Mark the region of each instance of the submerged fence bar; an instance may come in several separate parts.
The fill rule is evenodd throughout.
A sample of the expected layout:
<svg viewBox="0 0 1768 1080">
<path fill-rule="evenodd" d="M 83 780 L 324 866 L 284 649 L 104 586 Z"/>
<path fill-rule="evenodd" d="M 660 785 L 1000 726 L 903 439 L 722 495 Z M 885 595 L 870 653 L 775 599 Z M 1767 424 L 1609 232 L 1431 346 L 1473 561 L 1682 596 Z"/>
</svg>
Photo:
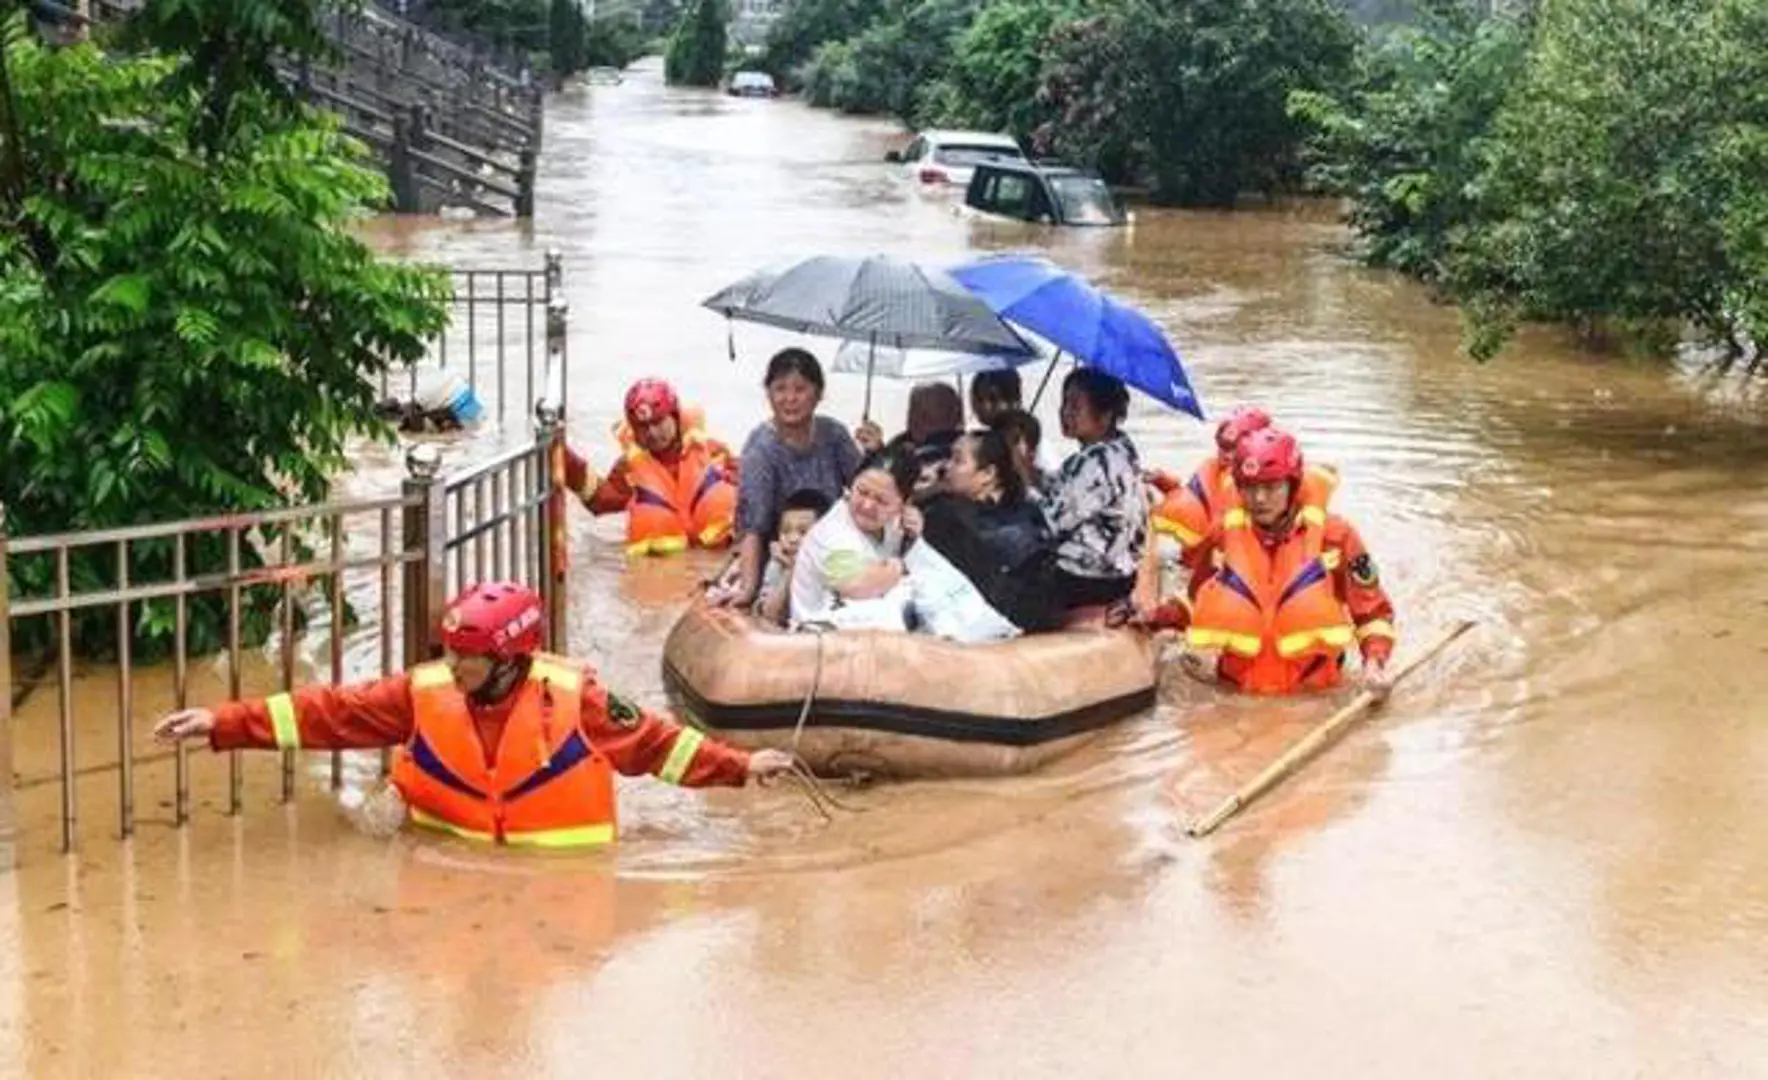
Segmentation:
<svg viewBox="0 0 1768 1080">
<path fill-rule="evenodd" d="M 136 822 L 135 765 L 173 758 L 173 819 L 182 826 L 190 817 L 190 773 L 185 748 L 138 754 L 136 658 L 149 640 L 170 654 L 172 708 L 192 704 L 192 652 L 225 657 L 225 689 L 207 698 L 239 698 L 263 653 L 255 638 L 275 647 L 275 664 L 257 673 L 279 690 L 295 685 L 306 631 L 328 628 L 324 661 L 314 672 L 338 683 L 346 678 L 346 639 L 355 611 L 374 629 L 375 670 L 385 675 L 438 654 L 440 617 L 449 596 L 471 582 L 493 578 L 526 582 L 543 594 L 548 648 L 565 650 L 565 550 L 563 473 L 567 310 L 556 254 L 539 273 L 457 271 L 468 284 L 468 378 L 477 378 L 477 273 L 524 275 L 525 373 L 520 392 L 536 419 L 533 436 L 485 460 L 448 474 L 438 445 L 420 442 L 406 452 L 407 475 L 398 494 L 132 527 L 15 538 L 0 530 L 0 683 L 8 692 L 0 698 L 0 868 L 11 865 L 17 837 L 14 644 L 29 637 L 52 659 L 58 700 L 57 750 L 62 849 L 74 850 L 79 816 L 77 780 L 86 773 L 116 771 L 118 835 L 130 837 Z M 116 679 L 114 761 L 81 768 L 82 729 L 75 708 L 76 615 L 102 610 L 113 612 Z M 509 378 L 508 320 L 500 302 L 493 317 L 497 345 L 491 355 L 502 401 Z M 241 810 L 245 771 L 238 751 L 229 755 L 226 804 L 231 815 Z M 535 298 L 544 303 L 546 356 L 538 384 L 534 359 Z M 284 802 L 294 796 L 298 751 L 283 755 L 279 788 Z M 343 784 L 343 756 L 330 752 L 330 783 Z M 78 640 L 89 649 L 95 640 L 86 624 Z"/>
<path fill-rule="evenodd" d="M 392 397 L 399 382 L 408 398 L 417 399 L 424 381 L 457 375 L 499 422 L 513 416 L 528 416 L 544 396 L 542 385 L 550 362 L 563 362 L 569 309 L 563 297 L 562 258 L 558 250 L 548 250 L 542 270 L 451 269 L 450 326 L 431 342 L 428 357 L 399 374 L 387 373 L 381 376 L 381 397 Z M 554 400 L 560 409 L 569 409 L 563 386 Z"/>
<path fill-rule="evenodd" d="M 562 417 L 548 408 L 534 440 L 451 476 L 443 476 L 435 446 L 416 446 L 408 453 L 408 477 L 397 495 L 135 527 L 0 540 L 0 560 L 9 574 L 0 599 L 0 646 L 7 645 L 15 620 L 50 620 L 59 700 L 59 774 L 62 849 L 74 850 L 79 812 L 76 781 L 81 772 L 75 690 L 74 615 L 103 607 L 116 613 L 116 762 L 98 768 L 117 771 L 117 831 L 125 839 L 135 831 L 135 763 L 174 756 L 173 817 L 180 826 L 190 818 L 190 775 L 184 747 L 150 756 L 137 755 L 134 648 L 140 628 L 166 614 L 146 607 L 171 605 L 174 709 L 191 705 L 191 605 L 205 598 L 224 601 L 226 698 L 245 694 L 244 677 L 261 651 L 245 642 L 244 625 L 274 613 L 275 689 L 290 689 L 296 684 L 302 623 L 328 629 L 324 678 L 342 683 L 351 610 L 360 608 L 375 628 L 378 675 L 436 656 L 441 613 L 449 595 L 479 579 L 517 580 L 538 588 L 546 602 L 548 647 L 563 649 L 563 553 L 552 548 L 558 539 L 552 463 L 563 444 Z M 22 562 L 35 559 L 51 563 L 53 585 L 42 595 L 13 596 L 10 581 Z M 71 567 L 91 565 L 91 552 L 115 552 L 115 583 L 75 588 Z M 0 845 L 13 839 L 12 770 L 0 771 Z M 229 754 L 227 812 L 240 812 L 244 775 L 239 751 Z M 11 762 L 13 721 L 11 692 L 0 703 L 0 765 Z M 168 572 L 151 578 L 130 576 L 143 554 L 155 547 L 168 555 Z M 284 753 L 279 788 L 283 802 L 295 795 L 297 751 Z M 11 649 L 0 647 L 0 682 L 11 691 L 14 679 Z M 330 784 L 342 786 L 342 757 L 331 751 Z M 321 607 L 330 615 L 322 625 L 313 617 Z"/>
</svg>

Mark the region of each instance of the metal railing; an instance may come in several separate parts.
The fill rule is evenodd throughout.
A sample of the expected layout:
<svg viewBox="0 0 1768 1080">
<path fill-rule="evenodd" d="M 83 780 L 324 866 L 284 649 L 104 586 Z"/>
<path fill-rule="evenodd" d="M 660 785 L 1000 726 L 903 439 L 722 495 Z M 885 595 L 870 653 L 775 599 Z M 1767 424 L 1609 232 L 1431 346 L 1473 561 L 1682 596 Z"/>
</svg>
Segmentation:
<svg viewBox="0 0 1768 1080">
<path fill-rule="evenodd" d="M 0 647 L 0 708 L 0 868 L 10 864 L 14 838 L 14 622 L 48 620 L 58 702 L 62 850 L 76 846 L 78 777 L 116 770 L 118 834 L 134 833 L 136 764 L 174 758 L 173 817 L 180 826 L 190 819 L 190 771 L 184 747 L 142 755 L 137 747 L 134 656 L 141 624 L 170 604 L 172 700 L 177 709 L 190 704 L 192 605 L 224 606 L 226 697 L 240 697 L 256 646 L 247 646 L 243 623 L 267 589 L 276 595 L 275 684 L 285 690 L 296 683 L 300 630 L 327 629 L 325 674 L 334 683 L 365 672 L 345 670 L 348 610 L 362 607 L 376 638 L 372 673 L 385 674 L 439 654 L 439 621 L 448 596 L 476 580 L 516 580 L 538 588 L 545 602 L 547 646 L 564 651 L 565 542 L 563 482 L 567 306 L 561 294 L 556 253 L 543 271 L 455 271 L 457 288 L 464 284 L 467 378 L 480 383 L 478 314 L 482 281 L 497 282 L 484 300 L 495 305 L 495 362 L 500 416 L 508 378 L 507 280 L 526 279 L 518 301 L 527 309 L 525 400 L 533 403 L 534 437 L 458 472 L 445 473 L 439 447 L 427 442 L 407 449 L 405 478 L 399 494 L 131 527 L 18 538 L 0 535 Z M 74 627 L 76 613 L 108 608 L 116 614 L 115 761 L 81 768 L 76 718 Z M 547 360 L 537 385 L 532 326 L 537 298 L 545 303 Z M 73 571 L 109 547 L 110 581 L 82 586 Z M 245 776 L 239 752 L 229 754 L 227 812 L 241 810 Z M 280 789 L 284 802 L 294 795 L 297 754 L 283 754 Z M 133 576 L 145 552 L 171 569 L 159 577 Z M 51 583 L 37 594 L 11 596 L 13 578 Z M 330 782 L 343 783 L 343 755 L 330 752 Z M 436 363 L 445 370 L 449 362 L 445 336 Z M 44 559 L 31 575 L 21 562 Z M 324 623 L 313 616 L 322 605 L 330 614 Z"/>
<path fill-rule="evenodd" d="M 81 774 L 116 769 L 118 834 L 128 838 L 135 827 L 135 765 L 174 757 L 173 821 L 181 826 L 190 819 L 190 772 L 185 747 L 143 756 L 136 749 L 134 645 L 144 604 L 169 601 L 173 606 L 172 680 L 174 708 L 191 705 L 190 606 L 199 596 L 225 597 L 227 699 L 240 698 L 252 659 L 242 633 L 245 615 L 262 589 L 277 591 L 276 688 L 295 687 L 302 615 L 309 630 L 326 629 L 326 676 L 335 683 L 364 672 L 346 672 L 347 607 L 372 607 L 364 619 L 376 636 L 374 674 L 384 675 L 439 654 L 439 621 L 448 595 L 480 579 L 517 580 L 538 588 L 546 602 L 548 646 L 564 650 L 563 498 L 553 483 L 555 464 L 563 451 L 564 419 L 553 406 L 540 406 L 535 440 L 454 475 L 443 476 L 436 446 L 419 445 L 407 451 L 407 478 L 396 495 L 134 527 L 12 539 L 0 533 L 0 565 L 9 575 L 0 590 L 0 686 L 0 764 L 12 761 L 13 674 L 10 638 L 14 620 L 52 619 L 58 703 L 62 849 L 74 850 L 77 828 L 77 779 Z M 116 613 L 116 763 L 82 770 L 77 737 L 73 627 L 75 612 L 108 607 Z M 108 547 L 114 550 L 116 583 L 96 588 L 76 588 L 69 572 L 81 552 Z M 46 595 L 11 596 L 10 582 L 16 561 L 36 558 L 53 562 L 53 585 Z M 148 544 L 169 550 L 172 571 L 162 579 L 131 580 L 131 567 Z M 240 752 L 229 753 L 227 812 L 241 810 L 244 779 Z M 286 803 L 295 793 L 297 751 L 282 755 L 280 793 Z M 329 752 L 332 787 L 343 784 L 342 754 Z M 322 623 L 310 616 L 316 586 L 330 617 Z M 0 800 L 10 800 L 12 771 L 0 775 Z M 0 844 L 5 842 L 11 812 L 0 813 Z"/>
<path fill-rule="evenodd" d="M 432 343 L 429 356 L 400 375 L 388 373 L 381 378 L 381 396 L 390 397 L 397 382 L 404 381 L 408 396 L 416 398 L 421 378 L 458 374 L 479 397 L 485 408 L 501 422 L 508 414 L 511 397 L 520 401 L 520 415 L 528 415 L 542 397 L 537 375 L 544 380 L 549 362 L 565 363 L 568 305 L 563 296 L 561 254 L 554 249 L 547 252 L 543 270 L 451 270 L 450 325 Z M 561 411 L 568 410 L 568 381 L 562 381 L 553 400 Z M 520 363 L 521 382 L 512 389 L 510 376 L 513 363 Z M 537 348 L 545 352 L 537 366 Z"/>
</svg>

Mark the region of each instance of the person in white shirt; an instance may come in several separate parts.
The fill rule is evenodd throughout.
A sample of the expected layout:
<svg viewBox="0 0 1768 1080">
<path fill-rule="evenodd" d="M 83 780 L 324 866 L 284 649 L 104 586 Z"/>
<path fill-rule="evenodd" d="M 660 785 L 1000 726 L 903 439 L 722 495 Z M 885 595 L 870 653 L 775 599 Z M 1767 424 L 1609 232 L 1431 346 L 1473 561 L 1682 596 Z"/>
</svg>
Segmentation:
<svg viewBox="0 0 1768 1080">
<path fill-rule="evenodd" d="M 907 502 L 919 477 L 920 467 L 912 452 L 900 447 L 874 453 L 862 461 L 845 495 L 805 536 L 794 559 L 790 588 L 790 621 L 795 627 L 808 622 L 828 621 L 836 610 L 859 601 L 884 599 L 898 588 L 906 573 L 901 557 L 906 544 L 919 532 L 920 516 Z"/>
</svg>

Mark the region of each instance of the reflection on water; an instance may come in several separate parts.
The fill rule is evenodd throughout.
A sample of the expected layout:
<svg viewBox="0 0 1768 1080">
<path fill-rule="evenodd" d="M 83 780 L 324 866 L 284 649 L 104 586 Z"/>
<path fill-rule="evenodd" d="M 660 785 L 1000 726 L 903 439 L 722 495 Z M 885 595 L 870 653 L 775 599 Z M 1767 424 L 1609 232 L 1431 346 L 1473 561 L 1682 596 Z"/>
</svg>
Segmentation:
<svg viewBox="0 0 1768 1080">
<path fill-rule="evenodd" d="M 1169 673 L 1158 706 L 1036 777 L 839 792 L 856 809 L 825 825 L 792 789 L 700 794 L 627 781 L 619 852 L 560 860 L 480 853 L 410 835 L 384 845 L 353 834 L 327 795 L 323 759 L 305 763 L 302 799 L 277 806 L 274 762 L 254 761 L 244 816 L 226 819 L 221 762 L 196 761 L 196 823 L 171 831 L 167 766 L 143 766 L 138 838 L 115 844 L 113 776 L 82 781 L 82 855 L 54 856 L 55 785 L 25 788 L 26 865 L 0 882 L 0 1060 L 22 1075 L 266 1073 L 297 1059 L 317 1073 L 581 1074 L 588 1054 L 618 1075 L 1137 1075 L 1466 1075 L 1751 1075 L 1768 1052 L 1768 843 L 1763 842 L 1768 735 L 1754 720 L 1768 665 L 1768 496 L 1761 479 L 1761 388 L 1697 371 L 1579 357 L 1546 331 L 1484 368 L 1455 355 L 1456 317 L 1401 280 L 1345 265 L 1329 207 L 1202 215 L 1140 209 L 1133 229 L 1059 231 L 965 219 L 880 161 L 894 129 L 778 103 L 663 90 L 655 70 L 555 102 L 534 222 L 381 222 L 371 232 L 388 251 L 458 264 L 520 266 L 562 249 L 571 321 L 572 438 L 607 463 L 623 387 L 640 374 L 669 377 L 732 442 L 759 419 L 761 362 L 784 335 L 723 323 L 697 301 L 758 265 L 821 251 L 878 251 L 951 262 L 980 251 L 1037 248 L 1147 308 L 1175 335 L 1208 408 L 1256 398 L 1347 476 L 1337 504 L 1366 535 L 1414 645 L 1467 616 L 1483 628 L 1405 686 L 1388 709 L 1212 839 L 1192 842 L 1182 828 L 1330 711 L 1333 701 L 1233 701 Z M 661 639 L 710 557 L 627 565 L 618 521 L 573 514 L 571 642 L 616 685 L 661 706 Z M 1149 459 L 1182 469 L 1208 450 L 1208 429 L 1138 400 L 1129 426 Z M 28 780 L 54 775 L 54 697 L 43 693 L 19 717 L 18 767 Z M 111 747 L 112 685 L 97 670 L 81 681 L 82 764 Z M 400 473 L 392 451 L 365 456 L 351 489 L 386 491 Z M 836 375 L 827 408 L 857 417 L 864 380 Z M 363 627 L 346 650 L 355 671 L 379 663 L 373 627 Z M 170 696 L 151 675 L 136 693 L 141 729 Z M 909 387 L 879 384 L 878 413 L 900 416 Z M 449 451 L 455 464 L 489 451 L 487 438 Z"/>
</svg>

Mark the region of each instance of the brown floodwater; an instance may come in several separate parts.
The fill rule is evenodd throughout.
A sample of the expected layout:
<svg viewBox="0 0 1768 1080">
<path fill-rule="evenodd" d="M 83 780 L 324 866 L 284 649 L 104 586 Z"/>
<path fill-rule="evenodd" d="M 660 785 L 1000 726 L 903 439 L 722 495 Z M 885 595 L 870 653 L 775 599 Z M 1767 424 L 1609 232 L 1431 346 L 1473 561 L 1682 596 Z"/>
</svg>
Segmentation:
<svg viewBox="0 0 1768 1080">
<path fill-rule="evenodd" d="M 825 825 L 793 791 L 689 793 L 635 780 L 622 786 L 623 844 L 608 854 L 547 860 L 410 836 L 379 843 L 350 828 L 319 756 L 303 763 L 294 804 L 277 802 L 274 761 L 253 761 L 241 816 L 225 816 L 225 763 L 194 756 L 194 822 L 171 828 L 172 771 L 162 755 L 138 765 L 137 836 L 117 842 L 112 680 L 95 666 L 80 679 L 80 852 L 58 854 L 54 687 L 31 696 L 18 716 L 20 867 L 0 877 L 0 1074 L 27 1076 L 1469 1076 L 1753 1076 L 1768 1055 L 1768 521 L 1762 390 L 1677 367 L 1583 356 L 1556 333 L 1531 333 L 1485 368 L 1456 356 L 1457 318 L 1404 280 L 1348 265 L 1330 207 L 1205 214 L 1141 210 L 1132 230 L 1063 233 L 966 221 L 880 161 L 892 127 L 773 103 L 664 90 L 653 66 L 619 87 L 570 91 L 553 101 L 533 222 L 387 222 L 373 231 L 387 249 L 460 265 L 527 266 L 559 247 L 570 301 L 573 437 L 606 462 L 624 384 L 643 373 L 670 377 L 733 442 L 763 416 L 759 369 L 780 334 L 739 326 L 730 362 L 724 324 L 697 301 L 757 265 L 818 251 L 888 252 L 943 262 L 980 250 L 1039 248 L 1151 311 L 1175 336 L 1208 407 L 1259 400 L 1347 477 L 1338 505 L 1364 532 L 1399 608 L 1406 650 L 1463 617 L 1481 629 L 1404 686 L 1385 712 L 1209 840 L 1187 839 L 1183 826 L 1333 709 L 1333 700 L 1233 701 L 1169 673 L 1158 705 L 1036 776 L 1016 780 L 895 785 L 840 794 L 854 810 Z M 570 642 L 614 684 L 661 705 L 660 644 L 703 560 L 625 564 L 618 521 L 573 514 Z M 1139 400 L 1129 426 L 1149 459 L 1183 469 L 1207 450 L 1206 428 Z M 397 482 L 397 456 L 372 451 L 347 486 L 368 493 Z M 152 672 L 137 681 L 137 749 L 168 691 Z M 835 375 L 827 410 L 856 418 L 863 380 Z M 379 664 L 372 625 L 347 642 L 354 672 Z M 900 416 L 908 387 L 880 383 L 879 413 Z M 225 675 L 206 659 L 195 668 L 201 696 L 217 695 Z M 496 441 L 495 431 L 449 453 L 460 462 Z M 350 762 L 350 792 L 369 782 L 373 763 Z"/>
</svg>

